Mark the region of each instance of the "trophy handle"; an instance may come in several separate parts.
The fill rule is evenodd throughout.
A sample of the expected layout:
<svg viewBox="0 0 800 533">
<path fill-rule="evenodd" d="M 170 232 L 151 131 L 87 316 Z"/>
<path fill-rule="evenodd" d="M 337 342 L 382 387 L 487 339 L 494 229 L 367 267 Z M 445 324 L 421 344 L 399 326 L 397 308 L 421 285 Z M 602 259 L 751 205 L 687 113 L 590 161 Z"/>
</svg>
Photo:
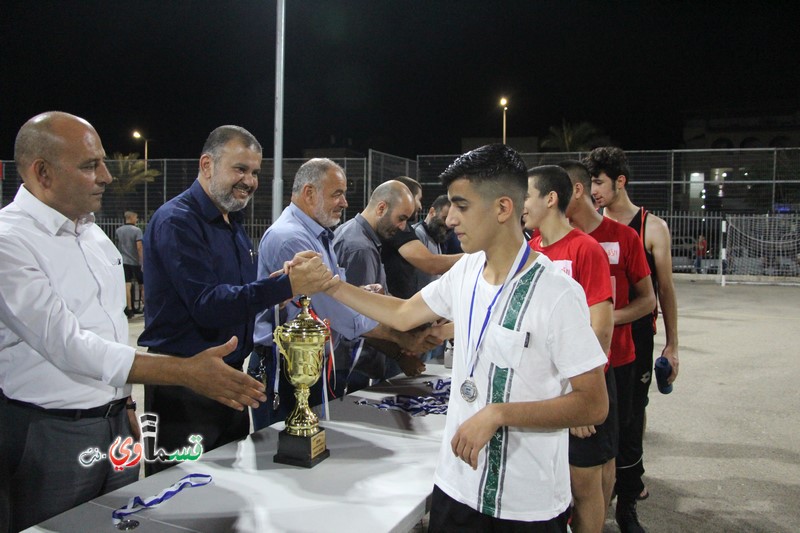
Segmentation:
<svg viewBox="0 0 800 533">
<path fill-rule="evenodd" d="M 278 358 L 282 354 L 287 354 L 283 358 L 286 362 L 286 366 L 285 368 L 287 372 L 291 372 L 291 361 L 286 350 L 283 340 L 283 336 L 284 330 L 283 326 L 279 326 L 274 329 L 273 335 L 273 342 L 278 346 L 279 350 Z"/>
</svg>

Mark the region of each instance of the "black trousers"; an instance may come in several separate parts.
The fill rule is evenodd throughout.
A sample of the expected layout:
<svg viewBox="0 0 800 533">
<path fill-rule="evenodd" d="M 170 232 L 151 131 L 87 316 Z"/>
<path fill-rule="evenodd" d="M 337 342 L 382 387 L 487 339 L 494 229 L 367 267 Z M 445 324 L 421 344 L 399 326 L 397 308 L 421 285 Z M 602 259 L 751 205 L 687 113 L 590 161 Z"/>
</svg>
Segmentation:
<svg viewBox="0 0 800 533">
<path fill-rule="evenodd" d="M 123 440 L 132 435 L 126 409 L 109 418 L 96 417 L 76 420 L 50 415 L 0 400 L 0 531 L 17 532 L 106 493 L 136 481 L 139 475 L 139 467 L 134 467 L 116 471 L 109 459 L 101 459 L 84 466 L 80 461 L 80 456 L 90 448 L 97 448 L 101 454 L 109 455 L 109 449 L 116 438 Z"/>
<path fill-rule="evenodd" d="M 431 507 L 428 533 L 452 532 L 457 533 L 562 533 L 566 532 L 569 515 L 569 508 L 556 517 L 546 521 L 536 521 L 528 522 L 495 518 L 484 514 L 452 498 L 442 491 L 438 486 L 434 485 L 431 501 Z"/>
<path fill-rule="evenodd" d="M 193 445 L 188 438 L 193 435 L 201 435 L 203 451 L 209 451 L 228 443 L 246 437 L 249 432 L 249 418 L 248 409 L 238 411 L 183 387 L 175 386 L 145 385 L 145 412 L 158 415 L 157 433 L 155 445 L 155 449 L 163 449 L 167 454 Z M 145 474 L 149 476 L 176 464 L 176 462 L 156 461 L 145 463 Z"/>
<path fill-rule="evenodd" d="M 619 451 L 616 464 L 616 480 L 615 491 L 621 497 L 631 499 L 640 494 L 644 489 L 644 484 L 642 478 L 645 471 L 643 461 L 643 438 L 645 414 L 645 410 L 649 400 L 648 396 L 650 385 L 652 381 L 653 364 L 654 335 L 651 329 L 634 329 L 633 334 L 636 356 L 631 387 L 630 415 L 625 426 L 620 425 L 620 434 Z"/>
</svg>

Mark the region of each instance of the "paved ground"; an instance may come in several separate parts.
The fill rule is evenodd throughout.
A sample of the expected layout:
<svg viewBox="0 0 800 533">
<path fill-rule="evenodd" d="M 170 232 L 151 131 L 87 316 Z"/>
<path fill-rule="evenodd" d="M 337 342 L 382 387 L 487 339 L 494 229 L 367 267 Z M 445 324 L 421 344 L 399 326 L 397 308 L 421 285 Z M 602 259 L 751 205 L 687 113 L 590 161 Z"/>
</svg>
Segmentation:
<svg viewBox="0 0 800 533">
<path fill-rule="evenodd" d="M 645 443 L 646 483 L 652 495 L 639 505 L 640 520 L 650 532 L 795 532 L 800 530 L 800 391 L 797 384 L 800 365 L 800 287 L 736 285 L 720 286 L 712 283 L 682 279 L 677 281 L 681 372 L 671 395 L 662 395 L 652 386 Z M 615 522 L 608 520 L 605 532 L 617 531 Z M 663 348 L 663 334 L 656 338 L 656 352 Z"/>
<path fill-rule="evenodd" d="M 682 371 L 671 395 L 661 395 L 653 385 L 645 441 L 646 482 L 652 497 L 639 504 L 640 519 L 650 533 L 697 532 L 709 533 L 800 532 L 800 388 L 797 383 L 800 378 L 800 287 L 733 285 L 724 287 L 696 276 L 681 275 L 677 281 Z M 141 330 L 142 318 L 131 320 L 132 344 Z M 606 521 L 605 533 L 618 531 L 613 518 Z M 663 347 L 663 333 L 656 337 L 656 353 Z M 133 393 L 141 397 L 140 387 Z"/>
</svg>

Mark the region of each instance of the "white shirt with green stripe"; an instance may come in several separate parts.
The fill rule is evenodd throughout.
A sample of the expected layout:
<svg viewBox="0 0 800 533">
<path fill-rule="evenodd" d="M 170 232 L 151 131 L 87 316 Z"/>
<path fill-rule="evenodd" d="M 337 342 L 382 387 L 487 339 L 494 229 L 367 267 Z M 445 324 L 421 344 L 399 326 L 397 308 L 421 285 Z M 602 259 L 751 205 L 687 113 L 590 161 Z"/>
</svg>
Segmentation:
<svg viewBox="0 0 800 533">
<path fill-rule="evenodd" d="M 565 511 L 571 500 L 568 457 L 568 429 L 540 430 L 501 426 L 480 454 L 477 471 L 453 455 L 450 443 L 459 426 L 485 406 L 488 402 L 515 402 L 545 400 L 567 394 L 571 390 L 569 379 L 605 364 L 607 360 L 590 326 L 588 309 L 582 288 L 541 253 L 530 266 L 515 276 L 503 290 L 495 304 L 481 344 L 473 376 L 478 390 L 478 398 L 470 404 L 460 396 L 459 387 L 469 375 L 475 351 L 466 349 L 468 336 L 475 345 L 489 305 L 500 286 L 489 285 L 481 276 L 475 284 L 485 260 L 485 253 L 468 254 L 442 276 L 420 291 L 425 302 L 436 314 L 455 322 L 455 335 L 452 389 L 443 441 L 434 481 L 449 496 L 485 514 L 502 519 L 528 521 L 549 520 Z M 468 324 L 474 285 L 475 291 L 471 333 Z"/>
</svg>

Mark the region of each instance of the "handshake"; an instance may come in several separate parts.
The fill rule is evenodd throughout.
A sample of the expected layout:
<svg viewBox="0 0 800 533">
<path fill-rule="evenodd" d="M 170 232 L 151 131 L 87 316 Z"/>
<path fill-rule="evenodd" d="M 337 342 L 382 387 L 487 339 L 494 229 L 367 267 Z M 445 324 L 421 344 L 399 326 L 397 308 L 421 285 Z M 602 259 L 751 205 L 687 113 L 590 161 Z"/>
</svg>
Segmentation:
<svg viewBox="0 0 800 533">
<path fill-rule="evenodd" d="M 448 334 L 448 328 L 442 325 L 432 324 L 433 325 L 420 326 L 409 331 L 403 332 L 384 327 L 390 334 L 391 340 L 372 338 L 366 338 L 367 343 L 381 351 L 388 357 L 396 362 L 405 375 L 413 377 L 419 375 L 426 370 L 426 365 L 421 361 L 420 357 L 432 349 L 442 345 Z"/>
<path fill-rule="evenodd" d="M 340 280 L 338 275 L 334 276 L 330 270 L 322 261 L 320 254 L 312 251 L 304 251 L 296 254 L 291 261 L 285 261 L 283 269 L 272 273 L 270 277 L 288 274 L 293 296 L 302 294 L 309 295 L 330 290 L 338 284 Z"/>
</svg>

